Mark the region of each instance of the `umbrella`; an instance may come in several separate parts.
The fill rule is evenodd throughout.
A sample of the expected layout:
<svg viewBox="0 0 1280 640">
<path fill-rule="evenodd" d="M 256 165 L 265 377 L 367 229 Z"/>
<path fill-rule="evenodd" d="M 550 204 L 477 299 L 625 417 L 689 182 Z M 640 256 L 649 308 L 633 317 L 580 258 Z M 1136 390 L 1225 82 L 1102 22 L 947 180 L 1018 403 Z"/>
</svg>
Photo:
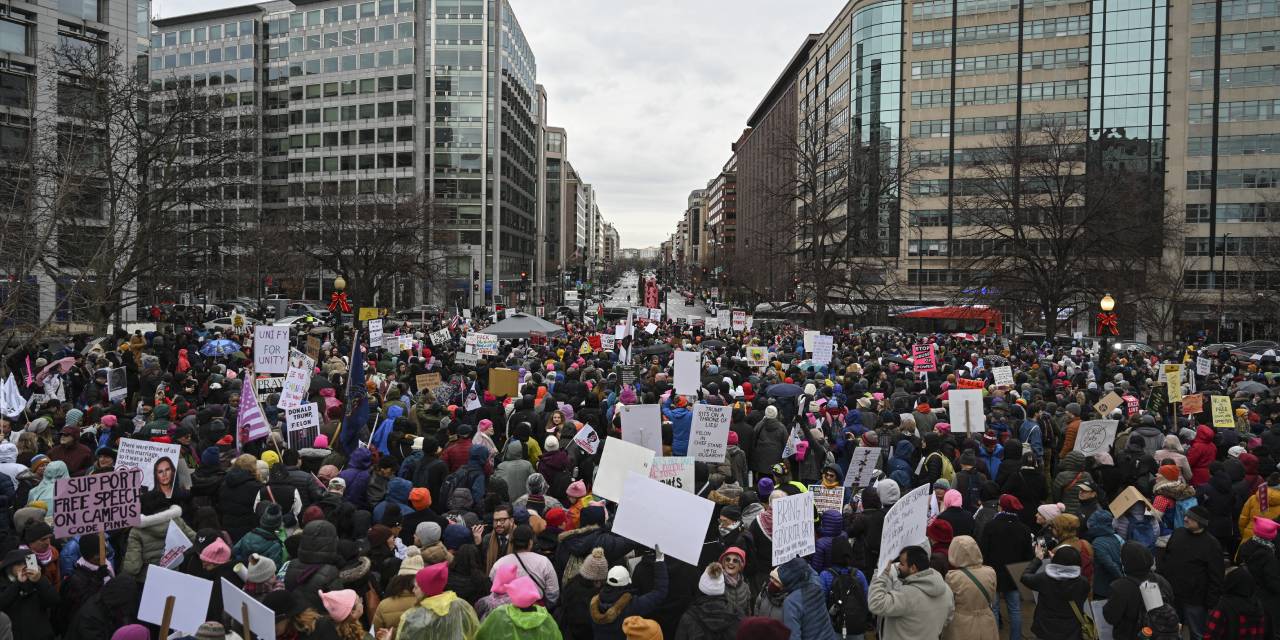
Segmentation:
<svg viewBox="0 0 1280 640">
<path fill-rule="evenodd" d="M 825 369 L 827 365 L 811 359 L 800 362 L 798 366 L 800 369 L 817 370 Z"/>
<path fill-rule="evenodd" d="M 673 348 L 668 343 L 656 343 L 645 348 L 639 352 L 643 355 L 664 355 L 673 352 Z"/>
<path fill-rule="evenodd" d="M 1254 381 L 1242 381 L 1236 387 L 1236 393 L 1253 394 L 1264 394 L 1269 392 L 1269 388 L 1261 383 Z"/>
<path fill-rule="evenodd" d="M 717 339 L 711 339 L 707 340 L 703 340 L 700 345 L 704 348 L 716 348 L 721 349 L 725 347 L 725 343 L 721 340 Z"/>
<path fill-rule="evenodd" d="M 913 367 L 913 362 L 907 359 L 897 356 L 884 357 L 884 361 L 906 367 Z"/>
<path fill-rule="evenodd" d="M 484 329 L 484 333 L 494 335 L 501 339 L 528 339 L 531 332 L 539 332 L 549 336 L 560 335 L 564 331 L 562 327 L 538 317 L 519 313 L 511 315 L 506 319 Z"/>
<path fill-rule="evenodd" d="M 106 336 L 89 341 L 81 352 L 82 355 L 87 355 L 96 350 L 104 353 L 107 349 L 102 344 L 109 339 Z"/>
<path fill-rule="evenodd" d="M 223 357 L 239 351 L 241 347 L 233 341 L 226 339 L 217 339 L 209 342 L 202 346 L 200 350 L 201 355 L 216 357 Z"/>
<path fill-rule="evenodd" d="M 310 379 L 309 393 L 318 393 L 321 389 L 328 388 L 334 388 L 333 383 L 323 376 L 319 375 L 312 375 Z"/>
<path fill-rule="evenodd" d="M 1277 359 L 1277 355 L 1275 349 L 1268 349 L 1259 353 L 1255 353 L 1250 356 L 1250 360 L 1262 362 L 1275 362 Z"/>
<path fill-rule="evenodd" d="M 781 398 L 794 397 L 801 395 L 803 391 L 801 387 L 797 385 L 788 383 L 781 383 L 768 386 L 765 394 L 770 397 L 777 397 Z"/>
<path fill-rule="evenodd" d="M 75 357 L 66 357 L 54 361 L 43 368 L 36 374 L 35 379 L 38 382 L 43 382 L 44 378 L 48 376 L 55 367 L 58 369 L 58 373 L 64 374 L 74 367 L 75 361 Z"/>
</svg>

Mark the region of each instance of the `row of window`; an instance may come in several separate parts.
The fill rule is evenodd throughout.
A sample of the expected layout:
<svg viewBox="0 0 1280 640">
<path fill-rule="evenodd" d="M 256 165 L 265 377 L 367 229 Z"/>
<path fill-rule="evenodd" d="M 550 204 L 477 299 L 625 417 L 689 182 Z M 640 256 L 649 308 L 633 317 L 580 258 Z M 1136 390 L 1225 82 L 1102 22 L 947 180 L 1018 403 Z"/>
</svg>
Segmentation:
<svg viewBox="0 0 1280 640">
<path fill-rule="evenodd" d="M 1218 156 L 1259 155 L 1269 155 L 1280 153 L 1280 134 L 1259 134 L 1240 136 L 1218 136 Z M 1209 137 L 1193 137 L 1188 140 L 1188 155 L 1194 157 L 1206 157 L 1213 154 L 1213 137 Z"/>
<path fill-rule="evenodd" d="M 1226 68 L 1219 70 L 1220 85 L 1222 89 L 1256 86 L 1275 86 L 1280 83 L 1280 65 L 1264 65 L 1262 66 Z M 1191 71 L 1189 75 L 1189 90 L 1212 89 L 1214 73 L 1213 69 Z"/>
<path fill-rule="evenodd" d="M 1218 106 L 1218 121 L 1223 123 L 1230 122 L 1243 122 L 1280 120 L 1280 99 L 1241 101 L 1231 102 L 1220 102 Z M 1188 119 L 1190 124 L 1198 124 L 1211 123 L 1213 119 L 1213 103 L 1198 103 L 1189 105 Z"/>
<path fill-rule="evenodd" d="M 1248 237 L 1231 236 L 1224 238 L 1194 237 L 1184 237 L 1185 252 L 1186 256 L 1208 256 L 1212 246 L 1215 255 L 1236 256 L 1257 256 L 1274 254 L 1280 247 L 1280 238 L 1274 237 Z"/>
<path fill-rule="evenodd" d="M 911 123 L 910 132 L 911 137 L 943 137 L 951 135 L 977 135 L 1010 131 L 1016 128 L 1016 116 L 956 118 L 953 129 L 950 120 L 944 119 L 915 121 Z M 1070 127 L 1088 126 L 1088 111 L 1026 114 L 1023 118 L 1023 131 L 1032 131 L 1055 125 Z"/>
<path fill-rule="evenodd" d="M 1218 0 L 1218 2 L 1206 2 L 1192 4 L 1191 23 L 1211 23 L 1216 21 L 1216 14 L 1219 3 L 1221 5 L 1223 21 L 1230 21 L 1280 16 L 1280 1 L 1274 0 Z"/>
<path fill-rule="evenodd" d="M 384 76 L 376 78 L 365 78 L 358 80 L 351 80 L 303 85 L 294 85 L 289 88 L 288 98 L 293 101 L 385 92 L 400 90 L 410 90 L 414 88 L 414 74 L 402 74 L 397 76 Z"/>
<path fill-rule="evenodd" d="M 1079 144 L 1068 145 L 1027 145 L 1022 147 L 1022 156 L 1025 162 L 1052 162 L 1078 160 L 1084 160 L 1084 146 Z M 1006 155 L 1004 150 L 997 148 L 956 148 L 954 154 L 956 166 L 976 166 L 990 164 L 1001 164 Z M 910 162 L 911 166 L 919 168 L 948 166 L 951 155 L 948 149 L 911 151 Z"/>
<path fill-rule="evenodd" d="M 1064 4 L 1079 0 L 1024 0 L 1020 3 L 1019 0 L 928 0 L 921 2 L 917 2 L 912 7 L 912 19 L 917 20 L 950 17 L 953 13 L 953 3 L 955 7 L 955 14 L 960 16 L 973 15 L 981 13 L 1015 10 L 1021 5 L 1025 8 L 1031 8 Z"/>
<path fill-rule="evenodd" d="M 359 171 L 381 169 L 414 168 L 414 153 L 409 152 L 369 154 L 317 157 L 294 159 L 288 161 L 289 174 L 346 171 Z"/>
<path fill-rule="evenodd" d="M 371 103 L 289 111 L 289 124 L 294 125 L 345 122 L 374 118 L 381 118 L 401 116 L 412 116 L 414 112 L 414 100 L 401 100 L 376 103 Z"/>
<path fill-rule="evenodd" d="M 265 149 L 272 155 L 294 149 L 330 148 L 337 147 L 374 144 L 387 144 L 399 142 L 413 142 L 415 126 L 400 126 L 353 130 L 321 132 L 291 135 L 287 138 L 270 139 L 266 141 Z"/>
<path fill-rule="evenodd" d="M 1265 52 L 1276 51 L 1280 43 L 1280 31 L 1262 31 L 1245 33 L 1223 34 L 1221 38 L 1221 50 L 1223 55 Z M 1211 36 L 1193 37 L 1191 43 L 1191 52 L 1193 56 L 1211 56 L 1215 54 L 1215 37 Z"/>
<path fill-rule="evenodd" d="M 289 16 L 289 28 L 296 28 L 310 27 L 379 16 L 385 16 L 392 15 L 398 12 L 413 12 L 415 8 L 415 0 L 377 0 L 326 8 L 320 10 L 300 11 L 293 13 Z"/>
<path fill-rule="evenodd" d="M 414 38 L 416 25 L 412 22 L 402 22 L 395 24 L 386 24 L 355 29 L 312 34 L 304 37 L 300 36 L 290 38 L 288 41 L 270 45 L 268 49 L 268 60 L 283 59 L 291 53 L 296 54 L 306 51 L 312 51 L 380 42 Z"/>
<path fill-rule="evenodd" d="M 253 83 L 256 78 L 255 68 L 250 67 L 238 69 L 229 69 L 221 71 L 214 70 L 212 71 L 179 76 L 174 75 L 166 78 L 152 78 L 150 82 L 151 89 L 155 91 L 164 90 L 171 90 L 181 87 L 197 87 L 230 85 L 238 82 L 243 83 Z"/>
<path fill-rule="evenodd" d="M 1218 222 L 1238 223 L 1280 222 L 1280 206 L 1263 203 L 1218 203 L 1216 207 L 1216 218 Z M 1209 204 L 1186 204 L 1185 209 L 1185 219 L 1187 223 L 1207 223 L 1211 220 Z"/>
<path fill-rule="evenodd" d="M 1025 71 L 1037 69 L 1055 69 L 1087 66 L 1089 62 L 1089 49 L 1085 47 L 1049 50 L 1022 53 L 1022 69 Z M 993 54 L 989 55 L 958 58 L 955 62 L 955 76 L 979 75 L 1015 71 L 1017 67 L 1018 54 Z M 952 63 L 949 59 L 912 62 L 912 79 L 921 79 L 945 77 L 950 75 Z"/>
<path fill-rule="evenodd" d="M 1089 34 L 1091 16 L 1083 15 L 1029 21 L 1025 23 L 1025 30 L 1021 36 L 1025 39 L 1034 39 Z M 1019 26 L 1017 22 L 1006 23 L 965 27 L 955 30 L 955 45 L 978 44 L 990 42 L 1007 42 L 1019 38 Z M 915 32 L 912 35 L 912 48 L 916 50 L 953 46 L 951 29 Z"/>
<path fill-rule="evenodd" d="M 912 92 L 911 103 L 913 107 L 923 108 L 947 106 L 951 104 L 952 96 L 958 106 L 1001 104 L 1021 101 L 1037 101 L 1087 98 L 1089 89 L 1089 81 L 1084 79 L 1023 84 L 1021 94 L 1017 85 L 1002 85 L 979 87 L 958 88 L 953 91 L 947 89 Z"/>
<path fill-rule="evenodd" d="M 1274 188 L 1280 185 L 1280 169 L 1274 168 L 1254 168 L 1252 169 L 1231 169 L 1218 171 L 1218 189 L 1251 189 Z M 1212 172 L 1208 170 L 1193 170 L 1187 172 L 1187 190 L 1207 190 L 1213 188 Z"/>
<path fill-rule="evenodd" d="M 168 47 L 198 43 L 253 35 L 255 31 L 255 23 L 252 19 L 215 25 L 204 26 L 168 32 L 151 34 L 151 47 Z"/>
<path fill-rule="evenodd" d="M 331 57 L 292 62 L 289 65 L 289 77 L 369 69 L 378 69 L 414 63 L 416 50 L 412 48 L 403 48 L 396 50 L 389 50 Z"/>
<path fill-rule="evenodd" d="M 1186 270 L 1184 274 L 1184 288 L 1192 290 L 1215 290 L 1226 289 L 1271 290 L 1280 289 L 1280 271 L 1225 271 L 1225 273 L 1214 270 Z"/>
<path fill-rule="evenodd" d="M 255 54 L 255 44 L 244 44 L 237 46 L 230 46 L 223 48 L 203 49 L 179 53 L 171 53 L 163 55 L 151 55 L 150 60 L 150 67 L 152 71 L 178 68 L 208 64 L 217 64 L 225 61 L 246 60 L 254 60 Z"/>
<path fill-rule="evenodd" d="M 409 194 L 417 192 L 417 185 L 413 178 L 383 178 L 375 179 L 348 180 L 339 182 L 291 182 L 288 186 L 288 197 L 297 198 L 327 194 L 353 195 L 390 194 Z M 276 198 L 269 202 L 283 202 L 283 200 Z"/>
</svg>

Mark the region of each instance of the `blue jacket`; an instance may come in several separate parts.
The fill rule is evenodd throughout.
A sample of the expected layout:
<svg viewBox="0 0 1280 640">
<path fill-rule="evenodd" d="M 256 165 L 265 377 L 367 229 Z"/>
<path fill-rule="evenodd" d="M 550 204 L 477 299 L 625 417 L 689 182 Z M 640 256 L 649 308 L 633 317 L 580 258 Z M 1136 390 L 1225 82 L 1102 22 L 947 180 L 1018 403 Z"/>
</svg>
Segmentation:
<svg viewBox="0 0 1280 640">
<path fill-rule="evenodd" d="M 992 479 L 997 477 L 999 468 L 1002 461 L 1003 445 L 997 444 L 994 449 L 990 454 L 984 446 L 979 446 L 976 452 L 978 457 L 985 466 L 988 471 L 988 477 Z"/>
<path fill-rule="evenodd" d="M 662 412 L 672 424 L 672 456 L 683 456 L 687 455 L 688 444 L 691 430 L 692 414 L 688 408 L 672 407 L 671 402 L 674 394 L 662 405 Z"/>
<path fill-rule="evenodd" d="M 869 584 L 863 573 L 859 570 L 846 567 L 841 567 L 832 565 L 820 573 L 819 577 L 823 590 L 825 596 L 830 596 L 831 589 L 837 576 L 849 574 L 852 571 L 857 582 L 861 585 L 865 603 L 865 594 L 867 594 L 869 589 Z"/>
<path fill-rule="evenodd" d="M 399 405 L 391 405 L 387 411 L 387 417 L 380 424 L 371 436 L 371 444 L 377 448 L 384 456 L 390 453 L 387 442 L 394 426 L 395 420 L 403 415 L 403 408 Z"/>
<path fill-rule="evenodd" d="M 893 480 L 899 485 L 901 491 L 904 495 L 913 488 L 911 457 L 914 451 L 914 446 L 909 440 L 902 440 L 894 445 L 893 456 L 889 462 L 889 478 Z"/>
<path fill-rule="evenodd" d="M 398 506 L 402 517 L 417 511 L 408 503 L 409 493 L 413 488 L 412 481 L 397 477 L 389 479 L 386 495 L 383 500 L 374 507 L 372 514 L 374 522 L 380 522 L 388 506 L 393 504 Z"/>
<path fill-rule="evenodd" d="M 821 513 L 819 523 L 815 532 L 816 538 L 815 551 L 809 558 L 810 566 L 817 572 L 823 572 L 830 564 L 831 546 L 838 536 L 844 535 L 842 514 L 833 510 L 829 510 Z"/>
<path fill-rule="evenodd" d="M 1083 537 L 1092 544 L 1094 550 L 1093 567 L 1094 565 L 1093 592 L 1098 599 L 1110 598 L 1112 581 L 1124 575 L 1121 553 L 1122 539 L 1115 533 L 1113 515 L 1105 509 L 1099 509 L 1087 519 L 1087 532 Z"/>
<path fill-rule="evenodd" d="M 779 578 L 784 589 L 788 592 L 783 605 L 783 622 L 791 632 L 790 636 L 791 640 L 838 640 L 826 607 L 826 596 L 818 576 L 802 558 L 795 557 L 778 567 Z"/>
<path fill-rule="evenodd" d="M 366 494 L 370 477 L 370 469 L 372 461 L 372 455 L 368 449 L 362 447 L 353 451 L 348 461 L 348 466 L 339 475 L 346 483 L 346 488 L 343 494 L 344 501 L 351 503 L 358 509 L 368 509 Z"/>
<path fill-rule="evenodd" d="M 1030 419 L 1024 419 L 1019 430 L 1019 440 L 1025 445 L 1029 445 L 1038 460 L 1043 460 L 1044 455 L 1042 437 L 1042 430 L 1038 422 Z"/>
</svg>

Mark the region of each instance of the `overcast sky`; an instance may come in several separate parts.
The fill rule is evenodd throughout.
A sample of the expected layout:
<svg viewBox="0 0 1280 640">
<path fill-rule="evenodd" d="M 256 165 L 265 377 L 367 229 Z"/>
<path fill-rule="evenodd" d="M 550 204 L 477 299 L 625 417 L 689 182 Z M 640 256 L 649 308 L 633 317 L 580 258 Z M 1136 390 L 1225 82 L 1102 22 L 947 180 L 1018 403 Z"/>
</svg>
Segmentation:
<svg viewBox="0 0 1280 640">
<path fill-rule="evenodd" d="M 844 0 L 807 0 L 783 4 L 775 0 L 510 0 L 537 60 L 537 81 L 547 87 L 549 124 L 566 128 L 570 163 L 595 187 L 603 215 L 619 229 L 623 247 L 657 246 L 673 229 L 692 189 L 703 188 L 729 158 L 731 144 L 740 134 L 749 115 L 808 33 L 822 32 L 844 4 Z M 243 0 L 152 0 L 156 15 L 168 16 L 248 3 Z"/>
</svg>

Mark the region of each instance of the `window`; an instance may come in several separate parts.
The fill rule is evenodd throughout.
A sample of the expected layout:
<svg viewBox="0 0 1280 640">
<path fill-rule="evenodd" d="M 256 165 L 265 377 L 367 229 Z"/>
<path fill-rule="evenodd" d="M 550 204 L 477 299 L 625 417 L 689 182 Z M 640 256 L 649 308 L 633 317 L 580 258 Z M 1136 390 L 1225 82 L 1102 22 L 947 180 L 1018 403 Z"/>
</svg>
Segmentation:
<svg viewBox="0 0 1280 640">
<path fill-rule="evenodd" d="M 1280 16 L 1280 3 L 1276 0 L 1219 0 L 1222 10 L 1222 20 L 1229 21 L 1273 17 Z M 1217 6 L 1214 2 L 1193 3 L 1191 19 L 1192 23 L 1211 23 L 1216 21 Z"/>
<path fill-rule="evenodd" d="M 1280 169 L 1270 168 L 1260 168 L 1256 169 L 1241 169 L 1219 170 L 1217 189 L 1251 189 L 1274 188 L 1280 185 Z M 1195 170 L 1187 172 L 1187 190 L 1205 190 L 1213 188 L 1212 179 L 1212 172 L 1207 170 Z"/>
<path fill-rule="evenodd" d="M 1220 70 L 1219 81 L 1222 89 L 1255 86 L 1275 86 L 1280 83 L 1280 66 L 1274 65 L 1265 66 L 1226 68 Z M 1201 89 L 1211 89 L 1213 81 L 1213 69 L 1190 71 L 1189 88 L 1194 90 Z"/>
<path fill-rule="evenodd" d="M 336 7 L 332 7 L 324 9 L 324 24 L 332 24 L 338 22 L 339 9 Z"/>
<path fill-rule="evenodd" d="M 1221 39 L 1222 55 L 1240 54 L 1276 51 L 1280 41 L 1280 31 L 1264 31 L 1258 32 L 1224 34 Z M 1215 38 L 1210 36 L 1192 38 L 1191 45 L 1191 52 L 1193 56 L 1212 56 L 1215 52 Z"/>
<path fill-rule="evenodd" d="M 306 26 L 317 26 L 323 24 L 323 18 L 322 11 L 318 10 L 313 10 L 306 13 Z"/>
<path fill-rule="evenodd" d="M 29 55 L 29 48 L 27 26 L 19 23 L 7 20 L 0 20 L 0 51 L 25 55 Z"/>
<path fill-rule="evenodd" d="M 1257 134 L 1244 136 L 1219 136 L 1218 141 L 1218 156 L 1253 155 L 1271 155 L 1280 153 L 1280 134 Z M 1212 137 L 1193 137 L 1188 140 L 1188 155 L 1195 157 L 1202 157 L 1212 155 Z"/>
<path fill-rule="evenodd" d="M 1218 203 L 1216 210 L 1216 217 L 1218 222 L 1231 223 L 1271 223 L 1280 222 L 1280 207 L 1264 203 Z M 1210 219 L 1209 204 L 1187 204 L 1185 208 L 1185 219 L 1187 223 L 1208 223 Z"/>
<path fill-rule="evenodd" d="M 238 36 L 238 24 L 233 22 L 234 23 L 227 23 L 223 25 L 223 29 L 225 33 L 225 37 L 230 38 Z"/>
<path fill-rule="evenodd" d="M 360 5 L 360 18 L 373 17 L 376 15 L 376 6 L 374 2 L 362 2 Z"/>
<path fill-rule="evenodd" d="M 191 44 L 192 40 L 192 30 L 187 29 L 179 31 L 179 44 L 184 45 Z"/>
<path fill-rule="evenodd" d="M 345 5 L 341 7 L 341 19 L 344 21 L 357 19 L 357 7 L 354 3 L 350 5 Z"/>
<path fill-rule="evenodd" d="M 1280 99 L 1276 100 L 1264 100 L 1229 102 L 1220 103 L 1218 114 L 1220 122 L 1242 122 L 1276 120 L 1280 120 Z M 1189 114 L 1188 119 L 1190 124 L 1202 124 L 1211 122 L 1213 117 L 1213 107 L 1212 103 L 1189 104 Z"/>
</svg>

